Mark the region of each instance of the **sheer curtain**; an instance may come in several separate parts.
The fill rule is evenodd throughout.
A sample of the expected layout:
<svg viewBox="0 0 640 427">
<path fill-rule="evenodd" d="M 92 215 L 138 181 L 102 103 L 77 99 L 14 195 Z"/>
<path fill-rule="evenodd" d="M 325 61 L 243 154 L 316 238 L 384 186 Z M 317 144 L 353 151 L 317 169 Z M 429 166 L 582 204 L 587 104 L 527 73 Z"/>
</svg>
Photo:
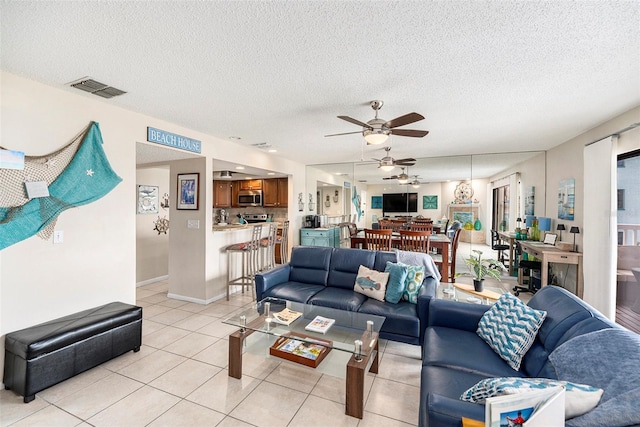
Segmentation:
<svg viewBox="0 0 640 427">
<path fill-rule="evenodd" d="M 584 203 L 583 242 L 584 300 L 613 321 L 615 317 L 616 293 L 616 273 L 617 251 L 616 229 L 617 225 L 616 184 L 616 160 L 615 149 L 617 136 L 611 136 L 588 145 L 584 148 Z"/>
</svg>

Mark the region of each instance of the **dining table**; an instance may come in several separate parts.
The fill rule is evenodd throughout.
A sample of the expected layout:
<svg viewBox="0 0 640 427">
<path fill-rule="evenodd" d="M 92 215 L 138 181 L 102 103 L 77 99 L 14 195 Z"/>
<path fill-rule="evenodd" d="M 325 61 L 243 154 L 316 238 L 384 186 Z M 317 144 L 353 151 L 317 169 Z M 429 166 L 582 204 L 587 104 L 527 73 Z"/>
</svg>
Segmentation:
<svg viewBox="0 0 640 427">
<path fill-rule="evenodd" d="M 438 253 L 442 254 L 442 262 L 435 262 L 437 264 L 443 280 L 449 277 L 449 248 L 451 241 L 447 235 L 443 234 L 432 234 L 429 239 L 430 241 L 430 248 Z M 351 248 L 367 249 L 364 231 L 359 231 L 358 233 L 351 236 L 350 239 L 350 244 Z M 399 249 L 401 245 L 400 234 L 399 232 L 392 232 L 392 247 Z"/>
</svg>

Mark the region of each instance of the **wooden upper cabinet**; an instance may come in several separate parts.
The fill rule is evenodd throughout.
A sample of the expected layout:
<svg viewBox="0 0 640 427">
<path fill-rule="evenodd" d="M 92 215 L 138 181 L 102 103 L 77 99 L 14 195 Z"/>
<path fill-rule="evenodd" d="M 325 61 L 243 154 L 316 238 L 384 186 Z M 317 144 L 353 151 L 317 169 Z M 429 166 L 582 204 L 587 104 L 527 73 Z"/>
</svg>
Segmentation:
<svg viewBox="0 0 640 427">
<path fill-rule="evenodd" d="M 259 190 L 263 189 L 263 180 L 259 179 L 254 179 L 256 180 L 249 180 L 237 181 L 240 185 L 240 190 Z"/>
<path fill-rule="evenodd" d="M 214 181 L 214 190 L 213 199 L 214 199 L 213 206 L 215 207 L 221 208 L 232 207 L 232 183 L 228 181 Z"/>
<path fill-rule="evenodd" d="M 288 207 L 288 178 L 275 178 L 273 179 L 265 179 L 263 182 L 263 205 L 266 207 Z"/>
<path fill-rule="evenodd" d="M 232 195 L 231 206 L 234 207 L 240 207 L 238 203 L 238 195 L 240 187 L 239 182 L 240 181 L 234 181 L 236 182 L 232 182 Z"/>
</svg>

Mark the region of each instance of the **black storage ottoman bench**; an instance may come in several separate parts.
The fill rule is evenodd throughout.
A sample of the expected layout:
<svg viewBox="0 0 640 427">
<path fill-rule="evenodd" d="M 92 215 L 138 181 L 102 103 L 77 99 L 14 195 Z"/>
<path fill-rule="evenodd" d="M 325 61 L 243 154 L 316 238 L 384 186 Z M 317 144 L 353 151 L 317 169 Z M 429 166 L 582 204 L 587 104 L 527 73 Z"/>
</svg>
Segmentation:
<svg viewBox="0 0 640 427">
<path fill-rule="evenodd" d="M 6 389 L 13 390 L 24 397 L 24 403 L 32 402 L 36 393 L 131 350 L 135 352 L 140 350 L 142 331 L 142 308 L 120 302 L 114 302 L 7 334 L 5 338 L 4 383 Z"/>
</svg>

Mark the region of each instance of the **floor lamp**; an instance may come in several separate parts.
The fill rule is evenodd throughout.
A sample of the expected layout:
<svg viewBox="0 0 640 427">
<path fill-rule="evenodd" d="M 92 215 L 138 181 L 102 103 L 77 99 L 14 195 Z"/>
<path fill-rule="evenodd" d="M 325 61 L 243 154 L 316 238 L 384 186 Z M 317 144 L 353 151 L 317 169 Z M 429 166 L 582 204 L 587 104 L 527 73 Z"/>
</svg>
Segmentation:
<svg viewBox="0 0 640 427">
<path fill-rule="evenodd" d="M 570 229 L 570 234 L 571 232 L 574 236 L 573 243 L 573 252 L 577 252 L 576 243 L 575 244 L 576 234 L 580 233 L 579 227 L 577 226 L 572 226 Z"/>
</svg>

